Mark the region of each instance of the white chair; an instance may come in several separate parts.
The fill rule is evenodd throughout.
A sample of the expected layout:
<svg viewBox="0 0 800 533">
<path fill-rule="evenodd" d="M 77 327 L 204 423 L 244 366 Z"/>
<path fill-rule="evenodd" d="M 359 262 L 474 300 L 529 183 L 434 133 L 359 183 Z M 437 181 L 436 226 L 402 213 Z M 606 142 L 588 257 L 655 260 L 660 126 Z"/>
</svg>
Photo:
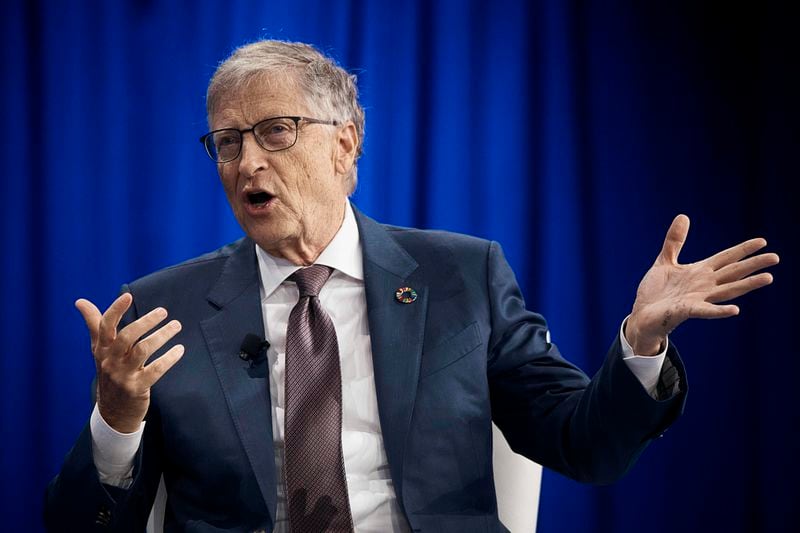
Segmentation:
<svg viewBox="0 0 800 533">
<path fill-rule="evenodd" d="M 162 475 L 152 509 L 148 521 L 146 531 L 148 533 L 163 533 L 163 527 L 165 515 L 165 510 L 167 495 L 163 476 Z"/>
<path fill-rule="evenodd" d="M 534 533 L 536 528 L 542 470 L 541 466 L 513 452 L 498 428 L 493 423 L 493 469 L 497 496 L 498 512 L 501 522 L 513 533 Z"/>
<path fill-rule="evenodd" d="M 493 458 L 494 478 L 497 494 L 499 518 L 512 533 L 534 533 L 536 526 L 541 478 L 541 466 L 513 452 L 497 427 L 493 425 Z M 162 533 L 166 500 L 166 492 L 164 482 L 162 477 L 152 511 L 149 518 L 147 528 L 147 533 Z"/>
</svg>

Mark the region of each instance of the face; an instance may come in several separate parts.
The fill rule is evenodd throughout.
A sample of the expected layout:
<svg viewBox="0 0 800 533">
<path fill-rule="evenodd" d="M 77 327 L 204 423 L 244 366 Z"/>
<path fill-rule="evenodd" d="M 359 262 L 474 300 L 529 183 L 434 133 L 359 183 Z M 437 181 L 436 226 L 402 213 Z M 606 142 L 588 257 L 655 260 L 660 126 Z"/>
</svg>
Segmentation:
<svg viewBox="0 0 800 533">
<path fill-rule="evenodd" d="M 353 165 L 355 152 L 355 128 L 350 124 L 337 127 L 300 121 L 297 142 L 291 148 L 277 152 L 268 152 L 259 146 L 250 132 L 244 134 L 241 154 L 237 159 L 218 165 L 218 171 L 229 202 L 238 221 L 244 230 L 258 245 L 271 254 L 289 259 L 299 264 L 312 262 L 333 237 L 341 224 L 348 190 L 346 177 Z M 230 128 L 247 129 L 263 119 L 276 116 L 303 116 L 321 119 L 306 102 L 301 91 L 287 81 L 264 76 L 226 94 L 210 116 L 211 129 Z"/>
</svg>

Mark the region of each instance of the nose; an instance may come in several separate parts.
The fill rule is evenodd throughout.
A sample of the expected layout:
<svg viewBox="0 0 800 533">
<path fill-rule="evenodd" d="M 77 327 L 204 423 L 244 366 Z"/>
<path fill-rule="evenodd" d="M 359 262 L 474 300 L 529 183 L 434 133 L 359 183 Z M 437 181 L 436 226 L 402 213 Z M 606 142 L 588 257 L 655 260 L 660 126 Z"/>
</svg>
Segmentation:
<svg viewBox="0 0 800 533">
<path fill-rule="evenodd" d="M 260 147 L 256 141 L 252 131 L 247 131 L 242 136 L 242 145 L 239 160 L 239 173 L 248 177 L 252 177 L 258 172 L 266 169 L 268 165 L 267 160 L 268 152 Z"/>
</svg>

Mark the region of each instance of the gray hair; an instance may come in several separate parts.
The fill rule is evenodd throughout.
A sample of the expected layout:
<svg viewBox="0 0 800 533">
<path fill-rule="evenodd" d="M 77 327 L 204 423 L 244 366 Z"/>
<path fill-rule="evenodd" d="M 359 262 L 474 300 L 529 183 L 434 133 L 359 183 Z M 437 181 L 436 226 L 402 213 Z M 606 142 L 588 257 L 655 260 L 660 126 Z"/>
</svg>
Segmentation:
<svg viewBox="0 0 800 533">
<path fill-rule="evenodd" d="M 264 74 L 284 76 L 303 90 L 309 106 L 322 116 L 314 117 L 326 120 L 335 120 L 341 123 L 352 121 L 356 129 L 358 143 L 353 167 L 348 177 L 351 194 L 357 183 L 357 160 L 362 153 L 365 117 L 364 110 L 358 101 L 357 77 L 347 72 L 332 59 L 309 44 L 274 40 L 263 40 L 239 47 L 218 66 L 209 83 L 206 96 L 207 112 L 209 119 L 225 94 L 249 83 Z"/>
</svg>

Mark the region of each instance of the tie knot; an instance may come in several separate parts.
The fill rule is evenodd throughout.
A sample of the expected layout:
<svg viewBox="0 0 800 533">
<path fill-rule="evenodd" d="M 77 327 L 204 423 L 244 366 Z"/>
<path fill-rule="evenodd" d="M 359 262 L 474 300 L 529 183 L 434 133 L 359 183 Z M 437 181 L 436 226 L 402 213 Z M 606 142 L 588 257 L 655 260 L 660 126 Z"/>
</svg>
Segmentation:
<svg viewBox="0 0 800 533">
<path fill-rule="evenodd" d="M 300 294 L 300 298 L 308 296 L 318 296 L 322 287 L 328 279 L 332 272 L 332 268 L 322 265 L 313 265 L 308 267 L 299 269 L 292 274 L 288 279 L 296 283 Z"/>
</svg>

